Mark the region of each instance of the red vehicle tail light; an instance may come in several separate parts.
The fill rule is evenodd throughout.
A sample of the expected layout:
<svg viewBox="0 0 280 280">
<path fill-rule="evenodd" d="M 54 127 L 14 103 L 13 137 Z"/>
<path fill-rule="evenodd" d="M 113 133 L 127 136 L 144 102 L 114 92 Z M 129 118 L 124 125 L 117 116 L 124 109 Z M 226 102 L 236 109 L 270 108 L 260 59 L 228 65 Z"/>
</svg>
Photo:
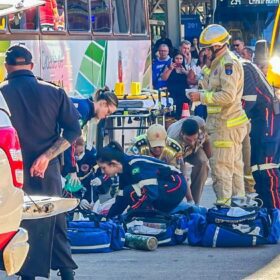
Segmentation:
<svg viewBox="0 0 280 280">
<path fill-rule="evenodd" d="M 6 245 L 13 237 L 16 233 L 18 231 L 14 231 L 12 232 L 11 232 L 0 234 L 0 250 L 2 250 Z"/>
<path fill-rule="evenodd" d="M 12 127 L 3 127 L 0 131 L 0 146 L 5 152 L 8 158 L 10 165 L 12 175 L 13 179 L 13 183 L 15 187 L 22 188 L 23 182 L 23 164 L 20 146 L 18 136 L 14 128 Z"/>
</svg>

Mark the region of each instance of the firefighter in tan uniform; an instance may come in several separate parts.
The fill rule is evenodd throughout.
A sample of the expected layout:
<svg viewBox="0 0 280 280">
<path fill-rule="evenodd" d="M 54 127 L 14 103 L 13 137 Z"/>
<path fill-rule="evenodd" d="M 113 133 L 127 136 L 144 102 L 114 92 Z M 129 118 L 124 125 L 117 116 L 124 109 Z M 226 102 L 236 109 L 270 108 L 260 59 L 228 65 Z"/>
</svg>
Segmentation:
<svg viewBox="0 0 280 280">
<path fill-rule="evenodd" d="M 188 171 L 183 159 L 183 154 L 181 145 L 178 142 L 167 136 L 167 132 L 163 126 L 159 124 L 154 124 L 149 127 L 146 134 L 141 135 L 135 138 L 134 142 L 130 148 L 127 151 L 128 154 L 141 155 L 145 155 L 153 157 L 163 161 L 168 164 L 174 166 L 182 171 L 187 181 L 188 181 Z M 189 202 L 193 202 L 193 198 L 191 194 L 190 188 L 188 186 L 186 197 Z"/>
<path fill-rule="evenodd" d="M 210 161 L 213 182 L 213 186 L 217 199 L 217 204 L 230 204 L 232 196 L 245 197 L 243 174 L 242 147 L 242 142 L 246 134 L 248 119 L 242 108 L 241 99 L 243 92 L 244 75 L 242 66 L 235 55 L 228 50 L 227 44 L 230 38 L 229 34 L 225 28 L 219 25 L 214 24 L 206 27 L 201 34 L 200 39 L 200 44 L 201 48 L 205 48 L 206 55 L 212 55 L 212 60 L 208 84 L 204 91 L 191 93 L 190 97 L 192 101 L 200 101 L 207 106 L 208 117 L 206 126 L 209 134 L 212 147 L 213 155 Z"/>
</svg>

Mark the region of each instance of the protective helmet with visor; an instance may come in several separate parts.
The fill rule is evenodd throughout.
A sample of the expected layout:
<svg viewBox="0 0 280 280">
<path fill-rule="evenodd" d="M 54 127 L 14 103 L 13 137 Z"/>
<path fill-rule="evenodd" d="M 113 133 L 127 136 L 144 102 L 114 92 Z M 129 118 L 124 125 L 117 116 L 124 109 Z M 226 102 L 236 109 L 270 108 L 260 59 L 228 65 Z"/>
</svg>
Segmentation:
<svg viewBox="0 0 280 280">
<path fill-rule="evenodd" d="M 200 36 L 199 43 L 200 48 L 210 48 L 214 46 L 219 46 L 221 47 L 225 45 L 229 41 L 231 37 L 227 30 L 222 26 L 217 24 L 214 24 L 207 26 L 202 32 Z"/>
</svg>

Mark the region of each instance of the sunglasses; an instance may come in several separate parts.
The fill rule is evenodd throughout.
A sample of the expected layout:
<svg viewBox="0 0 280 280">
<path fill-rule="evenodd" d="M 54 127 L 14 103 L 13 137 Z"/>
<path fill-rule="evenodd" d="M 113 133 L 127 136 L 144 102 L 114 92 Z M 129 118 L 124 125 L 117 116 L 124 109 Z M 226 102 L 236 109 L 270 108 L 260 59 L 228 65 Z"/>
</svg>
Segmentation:
<svg viewBox="0 0 280 280">
<path fill-rule="evenodd" d="M 232 46 L 237 47 L 239 46 L 239 44 L 235 44 Z"/>
</svg>

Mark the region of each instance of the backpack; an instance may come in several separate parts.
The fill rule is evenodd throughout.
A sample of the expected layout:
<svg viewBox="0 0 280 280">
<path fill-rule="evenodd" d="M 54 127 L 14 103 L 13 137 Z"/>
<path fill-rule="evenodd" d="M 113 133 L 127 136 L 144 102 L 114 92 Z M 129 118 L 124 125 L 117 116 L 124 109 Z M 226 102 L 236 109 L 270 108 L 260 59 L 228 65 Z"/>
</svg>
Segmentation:
<svg viewBox="0 0 280 280">
<path fill-rule="evenodd" d="M 90 219 L 87 221 L 68 221 L 67 235 L 70 242 L 71 248 L 72 253 L 89 253 L 110 252 L 123 249 L 125 240 L 125 233 L 122 225 L 116 221 L 103 219 L 103 217 L 91 212 L 85 214 L 85 211 L 82 211 L 85 217 Z"/>
<path fill-rule="evenodd" d="M 158 241 L 158 246 L 164 246 L 182 244 L 186 240 L 187 236 L 187 219 L 185 215 L 179 214 L 174 214 L 170 215 L 165 213 L 153 210 L 143 210 L 139 209 L 137 210 L 133 210 L 127 214 L 124 218 L 125 227 L 127 232 L 132 234 L 150 236 L 156 237 Z"/>
<path fill-rule="evenodd" d="M 197 213 L 191 214 L 189 225 L 188 240 L 189 244 L 194 246 L 217 247 L 247 247 L 265 244 L 274 244 L 278 242 L 280 235 L 280 211 L 274 208 L 270 215 L 267 210 L 268 209 L 255 207 L 250 209 L 243 209 L 239 207 L 223 208 L 214 207 L 214 208 L 209 209 L 206 215 L 202 215 Z"/>
</svg>

